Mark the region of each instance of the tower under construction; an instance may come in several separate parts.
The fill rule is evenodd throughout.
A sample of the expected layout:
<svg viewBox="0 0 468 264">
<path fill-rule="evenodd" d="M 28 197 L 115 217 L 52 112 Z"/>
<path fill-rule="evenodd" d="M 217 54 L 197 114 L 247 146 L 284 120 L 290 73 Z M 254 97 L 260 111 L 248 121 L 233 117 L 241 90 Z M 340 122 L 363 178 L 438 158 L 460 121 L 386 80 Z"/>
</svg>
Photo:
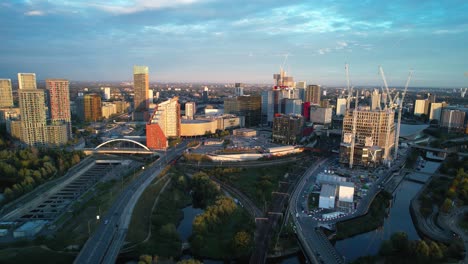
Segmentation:
<svg viewBox="0 0 468 264">
<path fill-rule="evenodd" d="M 346 112 L 343 120 L 342 141 L 340 147 L 340 162 L 351 166 L 353 165 L 368 167 L 372 167 L 380 163 L 385 160 L 392 160 L 391 151 L 395 143 L 395 125 L 394 121 L 395 111 L 388 108 L 384 110 L 372 110 L 368 107 L 359 107 Z M 354 150 L 351 150 L 354 141 Z"/>
</svg>

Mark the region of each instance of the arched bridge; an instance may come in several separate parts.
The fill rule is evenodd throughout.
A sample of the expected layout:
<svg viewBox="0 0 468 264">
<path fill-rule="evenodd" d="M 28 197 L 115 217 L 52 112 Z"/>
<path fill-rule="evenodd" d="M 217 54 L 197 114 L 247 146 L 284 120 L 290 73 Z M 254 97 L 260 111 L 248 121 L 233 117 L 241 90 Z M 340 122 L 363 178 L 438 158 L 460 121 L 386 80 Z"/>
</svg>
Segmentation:
<svg viewBox="0 0 468 264">
<path fill-rule="evenodd" d="M 98 153 L 99 154 L 134 154 L 153 155 L 157 154 L 157 151 L 150 150 L 147 146 L 137 141 L 131 139 L 121 138 L 117 138 L 115 139 L 111 139 L 102 143 L 93 149 L 85 149 L 84 152 L 86 155 Z"/>
</svg>

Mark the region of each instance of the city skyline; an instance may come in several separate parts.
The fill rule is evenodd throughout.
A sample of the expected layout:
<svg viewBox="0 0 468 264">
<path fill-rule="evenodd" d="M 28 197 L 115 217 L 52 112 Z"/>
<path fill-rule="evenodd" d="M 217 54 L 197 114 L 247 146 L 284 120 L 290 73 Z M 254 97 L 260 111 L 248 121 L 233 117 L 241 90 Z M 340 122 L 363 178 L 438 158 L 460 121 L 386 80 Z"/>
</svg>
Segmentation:
<svg viewBox="0 0 468 264">
<path fill-rule="evenodd" d="M 321 1 L 310 4 L 300 1 L 264 1 L 252 3 L 248 1 L 227 2 L 195 0 L 159 1 L 103 1 L 96 4 L 87 4 L 76 1 L 23 1 L 10 1 L 0 4 L 1 21 L 4 26 L 0 30 L 7 40 L 0 49 L 0 77 L 15 79 L 17 72 L 34 72 L 43 79 L 60 77 L 75 81 L 89 81 L 93 80 L 124 81 L 132 79 L 131 66 L 146 65 L 151 69 L 150 82 L 221 82 L 272 83 L 271 72 L 277 72 L 288 53 L 285 69 L 297 81 L 332 86 L 345 86 L 344 63 L 349 63 L 352 85 L 382 85 L 377 66 L 383 65 L 390 86 L 403 86 L 409 69 L 415 69 L 412 87 L 467 87 L 468 78 L 463 74 L 468 71 L 468 49 L 464 44 L 468 38 L 468 20 L 465 15 L 468 10 L 468 3 L 461 1 L 416 1 L 368 2 L 364 4 L 333 1 Z"/>
</svg>

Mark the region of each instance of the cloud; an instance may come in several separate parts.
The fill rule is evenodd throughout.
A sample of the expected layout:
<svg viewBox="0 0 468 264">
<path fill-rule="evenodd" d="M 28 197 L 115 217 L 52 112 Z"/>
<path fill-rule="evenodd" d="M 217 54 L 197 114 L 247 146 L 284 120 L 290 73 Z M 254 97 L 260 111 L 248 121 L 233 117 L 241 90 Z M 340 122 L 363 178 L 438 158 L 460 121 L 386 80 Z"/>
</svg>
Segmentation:
<svg viewBox="0 0 468 264">
<path fill-rule="evenodd" d="M 45 12 L 44 11 L 36 10 L 30 10 L 32 11 L 25 12 L 24 15 L 29 16 L 44 16 L 45 14 Z"/>
<path fill-rule="evenodd" d="M 110 2 L 98 3 L 89 4 L 89 6 L 94 7 L 103 11 L 115 14 L 129 14 L 136 13 L 149 10 L 154 10 L 168 8 L 172 8 L 180 6 L 194 4 L 203 0 L 129 0 L 126 1 L 118 1 L 114 3 Z"/>
</svg>

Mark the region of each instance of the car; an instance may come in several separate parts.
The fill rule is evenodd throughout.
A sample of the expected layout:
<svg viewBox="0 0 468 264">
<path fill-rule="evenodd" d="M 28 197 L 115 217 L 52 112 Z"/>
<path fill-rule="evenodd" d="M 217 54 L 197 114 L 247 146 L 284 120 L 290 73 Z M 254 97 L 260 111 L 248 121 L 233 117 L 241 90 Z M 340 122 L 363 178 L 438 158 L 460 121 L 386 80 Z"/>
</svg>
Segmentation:
<svg viewBox="0 0 468 264">
<path fill-rule="evenodd" d="M 104 222 L 105 225 L 107 225 L 109 221 L 106 219 Z"/>
</svg>

